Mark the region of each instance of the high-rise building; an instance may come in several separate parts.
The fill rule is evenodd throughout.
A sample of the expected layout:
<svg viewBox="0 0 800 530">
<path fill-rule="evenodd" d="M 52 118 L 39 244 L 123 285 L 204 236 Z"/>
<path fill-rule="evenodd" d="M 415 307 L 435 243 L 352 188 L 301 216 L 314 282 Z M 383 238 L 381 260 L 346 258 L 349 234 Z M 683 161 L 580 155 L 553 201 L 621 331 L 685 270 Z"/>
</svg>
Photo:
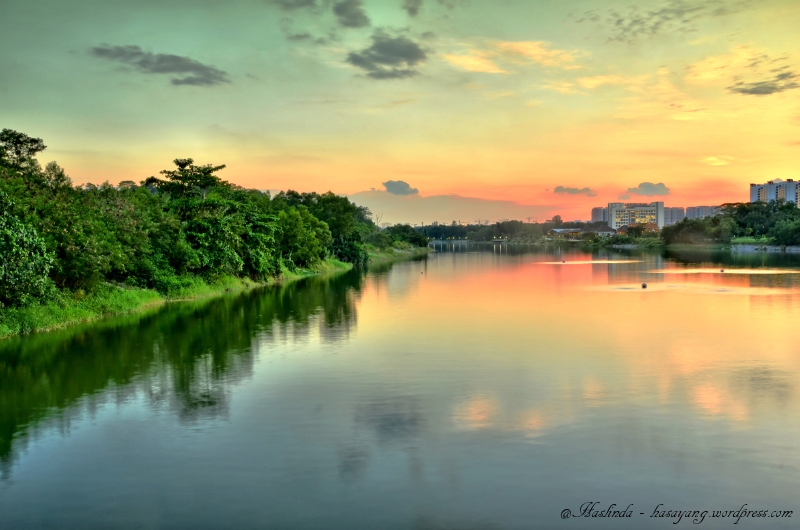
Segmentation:
<svg viewBox="0 0 800 530">
<path fill-rule="evenodd" d="M 638 225 L 645 225 L 651 223 L 656 224 L 659 228 L 663 228 L 664 224 L 664 202 L 654 202 L 650 203 L 608 203 L 608 223 L 611 228 L 617 229 L 623 226 Z"/>
<path fill-rule="evenodd" d="M 685 212 L 683 207 L 664 207 L 664 225 L 667 226 L 675 224 L 683 220 L 685 216 Z"/>
<path fill-rule="evenodd" d="M 790 179 L 784 181 L 780 179 L 776 179 L 763 184 L 750 184 L 750 202 L 758 202 L 756 201 L 767 202 L 782 199 L 800 206 L 800 183 Z"/>
<path fill-rule="evenodd" d="M 605 207 L 596 207 L 592 209 L 591 220 L 593 222 L 608 222 L 608 209 Z"/>
<path fill-rule="evenodd" d="M 685 216 L 688 219 L 698 219 L 708 217 L 712 217 L 716 215 L 720 212 L 720 208 L 713 206 L 695 206 L 693 207 L 686 207 Z"/>
</svg>

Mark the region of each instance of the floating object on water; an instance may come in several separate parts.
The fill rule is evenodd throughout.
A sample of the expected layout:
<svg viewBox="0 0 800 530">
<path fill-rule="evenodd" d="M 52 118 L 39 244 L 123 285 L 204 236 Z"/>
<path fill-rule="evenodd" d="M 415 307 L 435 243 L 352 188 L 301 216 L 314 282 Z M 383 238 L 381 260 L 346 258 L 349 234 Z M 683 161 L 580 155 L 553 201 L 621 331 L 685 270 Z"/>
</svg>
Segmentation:
<svg viewBox="0 0 800 530">
<path fill-rule="evenodd" d="M 725 272 L 724 268 L 719 270 L 721 271 L 719 272 L 724 273 Z"/>
<path fill-rule="evenodd" d="M 562 260 L 562 264 L 567 262 L 563 261 Z"/>
<path fill-rule="evenodd" d="M 642 283 L 642 288 L 645 289 L 647 288 L 647 284 L 646 283 Z"/>
</svg>

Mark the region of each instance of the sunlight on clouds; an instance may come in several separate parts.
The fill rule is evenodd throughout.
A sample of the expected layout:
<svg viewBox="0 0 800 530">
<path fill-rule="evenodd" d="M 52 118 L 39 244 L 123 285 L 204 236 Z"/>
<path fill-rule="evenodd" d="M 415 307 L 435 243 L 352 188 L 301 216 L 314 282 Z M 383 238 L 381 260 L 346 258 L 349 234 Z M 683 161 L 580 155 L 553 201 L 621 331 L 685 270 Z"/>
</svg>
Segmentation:
<svg viewBox="0 0 800 530">
<path fill-rule="evenodd" d="M 702 161 L 707 164 L 711 166 L 722 166 L 730 164 L 734 157 L 728 156 L 710 156 L 703 159 Z"/>
<path fill-rule="evenodd" d="M 443 57 L 452 64 L 465 70 L 473 72 L 500 74 L 504 74 L 508 73 L 493 62 L 486 53 L 472 49 L 469 54 L 447 54 Z"/>
<path fill-rule="evenodd" d="M 579 78 L 577 81 L 583 88 L 592 89 L 605 85 L 620 85 L 632 87 L 642 86 L 650 80 L 650 76 L 648 75 L 629 77 L 618 75 L 600 75 L 596 76 Z"/>
<path fill-rule="evenodd" d="M 514 96 L 516 93 L 510 90 L 506 90 L 508 91 L 487 92 L 483 95 L 489 99 L 497 99 L 509 97 Z"/>
<path fill-rule="evenodd" d="M 658 77 L 655 83 L 631 89 L 638 94 L 629 98 L 619 110 L 618 117 L 630 119 L 662 118 L 680 120 L 692 120 L 705 118 L 704 113 L 707 109 L 706 105 L 692 98 L 679 89 L 675 85 L 669 78 L 671 74 L 665 67 L 658 70 Z"/>
<path fill-rule="evenodd" d="M 540 88 L 551 90 L 561 93 L 566 94 L 571 94 L 578 93 L 573 83 L 566 81 L 558 81 L 552 80 L 547 82 L 540 86 Z"/>
<path fill-rule="evenodd" d="M 587 54 L 583 52 L 576 52 L 550 48 L 548 43 L 541 41 L 523 41 L 519 42 L 499 41 L 490 44 L 482 49 L 477 48 L 469 50 L 467 54 L 445 54 L 444 58 L 452 64 L 467 71 L 487 73 L 512 73 L 497 64 L 497 61 L 505 61 L 517 65 L 529 64 L 533 63 L 548 67 L 570 70 L 583 68 L 575 63 L 576 59 Z"/>
<path fill-rule="evenodd" d="M 729 82 L 732 77 L 750 72 L 765 60 L 769 60 L 768 55 L 762 50 L 756 49 L 749 45 L 741 45 L 733 48 L 727 54 L 708 57 L 690 66 L 685 79 L 689 82 L 697 84 L 710 84 L 722 81 Z"/>
<path fill-rule="evenodd" d="M 541 100 L 533 100 L 529 101 L 526 101 L 525 104 L 526 106 L 531 107 L 537 107 L 541 105 L 542 105 L 543 101 Z"/>
<path fill-rule="evenodd" d="M 512 61 L 517 60 L 528 61 L 540 64 L 544 66 L 556 67 L 564 69 L 579 69 L 583 67 L 574 63 L 579 55 L 584 55 L 581 53 L 549 48 L 549 43 L 541 41 L 525 41 L 519 42 L 501 41 L 493 43 L 494 48 L 505 55 Z"/>
</svg>

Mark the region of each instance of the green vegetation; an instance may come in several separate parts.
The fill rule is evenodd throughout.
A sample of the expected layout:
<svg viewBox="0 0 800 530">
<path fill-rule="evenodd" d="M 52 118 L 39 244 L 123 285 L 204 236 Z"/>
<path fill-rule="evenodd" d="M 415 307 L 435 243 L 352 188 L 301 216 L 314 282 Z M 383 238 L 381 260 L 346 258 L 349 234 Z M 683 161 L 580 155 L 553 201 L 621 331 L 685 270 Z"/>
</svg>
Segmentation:
<svg viewBox="0 0 800 530">
<path fill-rule="evenodd" d="M 779 201 L 726 204 L 722 206 L 721 213 L 713 217 L 700 219 L 688 219 L 662 230 L 661 237 L 666 244 L 713 244 L 800 245 L 800 210 L 793 202 Z"/>
<path fill-rule="evenodd" d="M 330 192 L 324 194 L 289 191 L 275 195 L 234 185 L 217 176 L 225 165 L 195 165 L 193 158 L 174 159 L 174 167 L 139 183 L 125 181 L 116 186 L 108 184 L 75 186 L 62 168 L 53 161 L 42 168 L 35 157 L 46 148 L 43 141 L 6 128 L 0 134 L 0 337 L 125 312 L 165 299 L 183 299 L 268 283 L 277 279 L 303 276 L 314 272 L 366 265 L 370 252 L 427 245 L 427 239 L 406 224 L 382 229 L 374 225 L 370 211 Z"/>
</svg>

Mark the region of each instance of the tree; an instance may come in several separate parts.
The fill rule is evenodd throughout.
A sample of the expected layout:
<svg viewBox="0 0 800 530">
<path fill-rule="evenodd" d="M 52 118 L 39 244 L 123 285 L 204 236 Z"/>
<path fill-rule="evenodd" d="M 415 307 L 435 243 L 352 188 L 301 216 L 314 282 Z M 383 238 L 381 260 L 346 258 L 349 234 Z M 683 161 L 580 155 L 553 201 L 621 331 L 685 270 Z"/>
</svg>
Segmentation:
<svg viewBox="0 0 800 530">
<path fill-rule="evenodd" d="M 28 135 L 9 129 L 3 129 L 0 133 L 0 165 L 19 169 L 27 165 L 34 156 L 39 152 L 43 151 L 46 147 L 41 139 L 29 137 Z"/>
<path fill-rule="evenodd" d="M 230 185 L 213 174 L 227 166 L 223 165 L 215 166 L 208 164 L 196 167 L 192 158 L 185 159 L 176 159 L 172 162 L 177 166 L 177 170 L 164 170 L 159 173 L 167 177 L 166 181 L 151 176 L 142 183 L 146 186 L 152 186 L 175 197 L 185 197 L 191 195 L 201 196 L 204 200 L 211 188 Z"/>
<path fill-rule="evenodd" d="M 279 212 L 278 216 L 279 246 L 283 257 L 290 266 L 303 267 L 312 267 L 324 259 L 332 239 L 331 234 L 326 223 L 311 215 L 306 207 L 299 205 Z"/>
<path fill-rule="evenodd" d="M 14 306 L 26 304 L 46 296 L 53 287 L 48 275 L 53 259 L 52 254 L 48 253 L 44 241 L 33 228 L 25 224 L 11 212 L 15 206 L 5 193 L 0 192 L 0 307 L 4 305 Z"/>
</svg>

